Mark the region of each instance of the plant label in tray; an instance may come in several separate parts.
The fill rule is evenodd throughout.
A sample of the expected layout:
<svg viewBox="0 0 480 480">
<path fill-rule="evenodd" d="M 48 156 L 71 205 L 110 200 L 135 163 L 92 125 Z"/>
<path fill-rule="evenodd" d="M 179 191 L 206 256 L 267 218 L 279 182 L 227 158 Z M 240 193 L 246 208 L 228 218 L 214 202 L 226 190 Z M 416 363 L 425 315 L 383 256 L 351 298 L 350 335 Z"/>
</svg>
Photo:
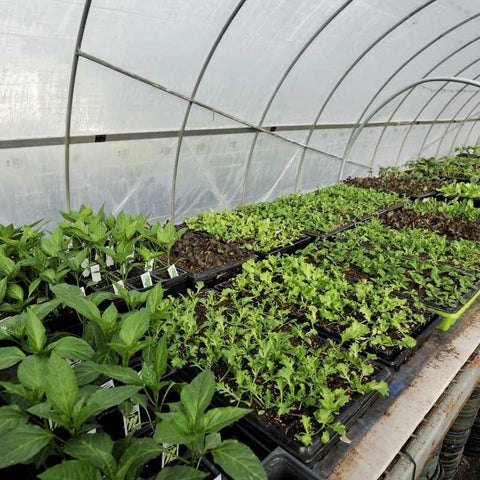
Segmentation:
<svg viewBox="0 0 480 480">
<path fill-rule="evenodd" d="M 114 261 L 112 257 L 110 255 L 106 255 L 106 266 L 109 267 L 114 265 Z"/>
<path fill-rule="evenodd" d="M 80 292 L 81 290 L 82 295 L 86 297 L 85 287 L 84 289 L 84 287 L 80 287 Z"/>
<path fill-rule="evenodd" d="M 130 412 L 127 416 L 123 416 L 124 431 L 126 437 L 130 432 L 137 430 L 141 425 L 141 421 L 140 408 L 138 404 L 134 404 Z"/>
<path fill-rule="evenodd" d="M 152 271 L 154 266 L 154 260 L 152 259 L 146 262 L 145 263 L 145 270 L 148 271 Z"/>
<path fill-rule="evenodd" d="M 89 263 L 88 259 L 86 259 L 81 263 L 81 267 L 84 268 L 83 274 L 82 272 L 83 277 L 89 277 L 90 275 L 90 270 L 88 267 Z"/>
<path fill-rule="evenodd" d="M 67 246 L 67 251 L 68 251 L 72 250 L 74 246 L 73 241 L 74 240 L 70 240 Z"/>
<path fill-rule="evenodd" d="M 120 294 L 118 289 L 117 285 L 122 286 L 120 287 L 124 288 L 124 282 L 121 280 L 120 280 L 115 283 L 117 284 L 112 284 L 113 289 L 115 294 L 118 295 Z"/>
<path fill-rule="evenodd" d="M 167 449 L 169 451 L 173 454 L 163 453 L 162 452 L 161 465 L 162 470 L 167 464 L 172 462 L 176 458 L 175 455 L 178 455 L 179 451 L 179 446 L 171 445 L 168 443 L 162 443 L 163 448 Z"/>
<path fill-rule="evenodd" d="M 170 278 L 174 278 L 179 276 L 179 274 L 177 270 L 175 265 L 173 264 L 169 266 L 167 270 L 169 274 Z"/>
<path fill-rule="evenodd" d="M 142 283 L 143 287 L 146 288 L 151 287 L 153 284 L 152 278 L 151 277 L 150 272 L 147 271 L 140 276 Z"/>
<path fill-rule="evenodd" d="M 100 282 L 101 280 L 100 265 L 98 264 L 93 264 L 90 269 L 92 276 L 92 281 L 96 283 Z"/>
<path fill-rule="evenodd" d="M 109 380 L 101 385 L 100 384 L 100 388 L 112 388 L 116 385 L 114 385 L 114 381 L 115 380 L 111 379 Z"/>
</svg>

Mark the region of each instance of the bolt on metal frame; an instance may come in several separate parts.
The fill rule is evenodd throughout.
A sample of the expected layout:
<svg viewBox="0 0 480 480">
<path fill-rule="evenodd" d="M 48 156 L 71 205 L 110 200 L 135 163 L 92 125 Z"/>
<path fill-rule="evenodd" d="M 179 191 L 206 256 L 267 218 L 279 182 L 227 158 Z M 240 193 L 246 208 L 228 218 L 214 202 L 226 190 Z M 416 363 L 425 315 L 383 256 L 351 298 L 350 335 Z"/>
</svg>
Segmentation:
<svg viewBox="0 0 480 480">
<path fill-rule="evenodd" d="M 387 37 L 387 36 L 427 7 L 434 3 L 437 0 L 430 0 L 414 9 L 390 27 L 372 42 L 354 61 L 346 70 L 334 86 L 322 104 L 306 137 L 305 143 L 308 147 L 313 134 L 314 127 L 318 122 L 322 114 L 333 96 L 345 79 L 363 58 Z M 295 186 L 295 190 L 297 191 L 301 182 L 302 170 L 305 158 L 306 150 L 303 148 L 297 171 Z M 342 161 L 341 170 L 343 167 L 345 161 Z"/>
<path fill-rule="evenodd" d="M 385 88 L 406 66 L 429 48 L 437 42 L 446 37 L 447 35 L 461 27 L 479 17 L 480 17 L 480 13 L 477 13 L 451 27 L 444 31 L 426 44 L 407 59 L 401 66 L 396 69 L 380 87 L 372 97 L 359 116 L 356 122 L 359 125 L 365 115 L 374 102 Z M 342 156 L 345 157 L 345 153 L 349 147 L 352 138 L 355 132 L 356 128 L 353 128 L 348 139 Z M 386 129 L 383 129 L 381 136 L 382 136 Z M 376 151 L 375 149 L 374 154 L 375 156 Z"/>
<path fill-rule="evenodd" d="M 353 0 L 349 0 L 344 3 L 329 17 L 323 23 L 310 37 L 300 49 L 285 70 L 269 98 L 260 118 L 258 125 L 262 126 L 273 102 L 283 84 L 294 67 L 310 46 L 328 26 L 353 2 Z M 241 204 L 245 204 L 247 187 L 251 164 L 253 159 L 253 155 L 259 134 L 259 132 L 256 132 L 253 139 L 246 164 L 242 189 Z"/>
<path fill-rule="evenodd" d="M 344 158 L 344 162 L 346 162 L 353 146 L 356 140 L 370 120 L 389 103 L 396 98 L 406 92 L 416 87 L 425 83 L 440 82 L 445 82 L 444 86 L 451 82 L 474 86 L 480 88 L 480 82 L 466 78 L 456 77 L 431 77 L 427 78 L 421 79 L 408 85 L 395 93 L 391 95 L 372 111 L 365 119 L 362 124 L 355 133 L 348 150 Z"/>
<path fill-rule="evenodd" d="M 436 69 L 441 65 L 453 57 L 458 53 L 472 44 L 480 40 L 480 36 L 478 36 L 456 49 L 448 55 L 438 62 L 425 73 L 422 78 L 426 78 Z M 373 165 L 380 145 L 382 141 L 386 131 L 387 125 L 383 128 L 375 146 L 370 164 Z M 410 95 L 412 91 L 409 91 L 405 96 L 399 103 L 392 112 L 388 120 L 387 119 L 387 124 L 392 121 L 393 118 L 397 112 L 401 107 Z M 398 165 L 399 158 L 402 151 L 399 151 L 396 160 L 395 165 Z M 339 180 L 343 177 L 343 167 L 339 173 Z M 412 122 L 412 126 L 416 124 Z"/>
</svg>

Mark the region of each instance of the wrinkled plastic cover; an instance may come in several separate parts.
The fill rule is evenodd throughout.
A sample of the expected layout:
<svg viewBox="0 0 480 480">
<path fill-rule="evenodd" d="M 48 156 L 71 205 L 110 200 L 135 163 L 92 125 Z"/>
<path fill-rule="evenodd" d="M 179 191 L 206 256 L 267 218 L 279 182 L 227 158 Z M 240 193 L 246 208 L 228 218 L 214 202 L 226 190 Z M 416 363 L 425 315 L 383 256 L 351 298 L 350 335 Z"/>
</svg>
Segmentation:
<svg viewBox="0 0 480 480">
<path fill-rule="evenodd" d="M 92 0 L 80 50 L 176 92 L 178 96 L 157 89 L 84 58 L 79 59 L 72 107 L 70 159 L 70 196 L 73 209 L 85 203 L 115 211 L 141 212 L 163 220 L 171 217 L 174 201 L 176 221 L 209 208 L 231 208 L 239 204 L 267 200 L 295 191 L 307 191 L 339 181 L 342 160 L 355 126 L 360 123 L 383 101 L 407 85 L 425 77 L 448 75 L 480 80 L 480 20 L 477 0 L 245 0 Z M 84 2 L 80 0 L 0 0 L 0 195 L 1 199 L 0 222 L 24 223 L 43 218 L 55 222 L 66 207 L 65 156 L 64 141 L 71 70 Z M 413 157 L 449 154 L 456 145 L 479 143 L 480 122 L 449 122 L 480 117 L 480 90 L 472 86 L 439 82 L 424 84 L 396 98 L 377 113 L 358 136 L 345 163 L 343 177 L 368 174 L 383 166 L 400 165 Z M 133 134 L 141 132 L 171 132 L 157 138 L 108 140 L 108 134 Z M 105 143 L 93 143 L 90 136 L 107 135 Z M 275 136 L 255 130 L 248 125 L 274 130 Z M 185 124 L 185 134 L 179 143 L 179 133 Z M 189 105 L 189 97 L 201 103 Z"/>
</svg>

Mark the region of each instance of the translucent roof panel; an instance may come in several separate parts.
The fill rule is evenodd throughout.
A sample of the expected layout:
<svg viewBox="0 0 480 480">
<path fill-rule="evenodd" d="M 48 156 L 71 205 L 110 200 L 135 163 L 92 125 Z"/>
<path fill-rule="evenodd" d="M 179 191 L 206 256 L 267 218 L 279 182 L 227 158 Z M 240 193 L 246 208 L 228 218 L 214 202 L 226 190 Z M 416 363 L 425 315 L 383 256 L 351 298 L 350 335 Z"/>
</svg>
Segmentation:
<svg viewBox="0 0 480 480">
<path fill-rule="evenodd" d="M 153 218 L 178 220 L 210 208 L 231 208 L 242 203 L 271 200 L 280 195 L 335 183 L 349 175 L 366 175 L 386 165 L 400 165 L 417 155 L 442 155 L 451 153 L 456 146 L 480 141 L 480 82 L 480 6 L 477 0 L 195 0 L 0 0 L 0 102 L 0 162 L 4 170 L 0 178 L 3 206 L 1 222 L 27 222 L 39 217 L 56 221 L 59 210 L 84 203 L 105 204 L 107 210 L 149 213 Z M 467 84 L 446 81 L 454 77 L 467 79 Z M 431 77 L 444 77 L 443 81 L 430 82 Z"/>
</svg>

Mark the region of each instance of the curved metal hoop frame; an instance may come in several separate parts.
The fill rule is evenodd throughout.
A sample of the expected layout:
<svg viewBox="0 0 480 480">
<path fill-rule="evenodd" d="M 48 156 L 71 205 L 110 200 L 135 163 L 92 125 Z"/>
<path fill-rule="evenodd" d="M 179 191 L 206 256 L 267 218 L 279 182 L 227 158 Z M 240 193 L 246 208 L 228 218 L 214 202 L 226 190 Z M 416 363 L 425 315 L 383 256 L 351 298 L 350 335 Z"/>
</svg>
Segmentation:
<svg viewBox="0 0 480 480">
<path fill-rule="evenodd" d="M 441 40 L 454 31 L 468 23 L 480 17 L 480 13 L 478 13 L 449 28 L 430 41 L 408 58 L 401 66 L 396 69 L 380 87 L 372 97 L 363 110 L 357 119 L 356 124 L 360 124 L 365 115 L 374 102 L 389 83 L 410 63 L 437 42 Z M 345 157 L 345 153 L 357 128 L 355 126 L 351 131 L 350 135 L 346 143 L 343 155 L 341 156 Z M 376 153 L 376 148 L 374 151 L 374 157 Z M 384 129 L 381 136 L 383 136 Z M 377 141 L 377 147 L 379 144 Z"/>
<path fill-rule="evenodd" d="M 416 87 L 425 83 L 440 82 L 445 82 L 445 84 L 451 83 L 458 83 L 466 85 L 469 85 L 480 88 L 480 82 L 469 79 L 457 77 L 432 77 L 419 80 L 408 85 L 390 96 L 371 112 L 365 119 L 354 135 L 344 158 L 344 162 L 346 162 L 353 146 L 355 142 L 369 121 L 389 103 L 402 94 Z"/>
<path fill-rule="evenodd" d="M 284 72 L 281 77 L 269 99 L 257 125 L 262 126 L 273 102 L 275 98 L 286 79 L 297 63 L 310 46 L 331 23 L 354 1 L 352 0 L 348 0 L 343 4 L 318 28 L 297 53 Z M 242 191 L 241 204 L 245 204 L 247 187 L 251 164 L 253 159 L 253 155 L 259 134 L 260 133 L 256 132 L 251 145 L 245 169 Z"/>
<path fill-rule="evenodd" d="M 465 121 L 458 130 L 454 138 L 453 139 L 450 147 L 450 151 L 453 151 L 455 147 L 457 139 L 460 133 L 460 132 L 464 127 L 466 123 Z M 467 135 L 465 140 L 465 144 L 468 145 L 468 140 L 471 136 L 472 135 L 478 120 L 474 120 L 473 122 L 472 120 L 472 125 Z M 479 108 L 480 106 L 480 102 L 478 102 L 470 111 L 467 116 L 467 118 L 471 118 L 471 117 L 475 118 L 475 116 L 473 112 Z"/>
<path fill-rule="evenodd" d="M 70 76 L 66 115 L 65 138 L 65 157 L 64 166 L 66 202 L 67 211 L 71 209 L 70 176 L 70 145 L 71 125 L 72 109 L 75 85 L 79 59 L 79 52 L 81 48 L 83 40 L 86 25 L 91 5 L 91 0 L 86 0 L 84 6 L 77 35 Z"/>
<path fill-rule="evenodd" d="M 480 92 L 474 92 L 462 105 L 456 112 L 452 118 L 452 119 L 447 125 L 440 139 L 434 156 L 437 157 L 439 154 L 443 141 L 447 135 L 454 121 L 467 106 Z M 465 86 L 456 93 L 442 109 L 438 116 L 440 116 L 445 110 L 452 101 L 465 90 L 466 86 Z M 459 127 L 456 134 L 454 138 L 454 142 L 455 142 L 462 127 Z M 475 108 L 464 118 L 468 119 L 470 114 L 474 112 Z M 480 75 L 473 78 L 476 79 L 480 77 Z M 449 151 L 454 150 L 452 146 Z M 464 125 L 465 121 L 461 123 Z"/>
<path fill-rule="evenodd" d="M 478 36 L 459 47 L 445 57 L 439 62 L 438 62 L 425 73 L 422 78 L 426 78 L 436 70 L 440 66 L 454 56 L 472 44 L 480 40 L 480 36 Z M 371 169 L 374 163 L 380 144 L 382 141 L 386 131 L 387 125 L 382 130 L 373 152 L 372 157 L 369 168 Z M 408 98 L 412 91 L 408 91 L 404 98 L 402 99 L 392 112 L 387 122 L 391 122 L 393 118 L 398 111 Z M 397 165 L 405 142 L 405 136 L 398 152 L 396 160 L 395 165 Z M 343 177 L 343 173 L 344 165 L 339 172 L 339 180 Z M 413 127 L 411 127 L 407 130 L 409 130 Z"/>
<path fill-rule="evenodd" d="M 363 58 L 387 37 L 387 36 L 427 7 L 437 0 L 429 0 L 406 15 L 388 29 L 381 35 L 374 40 L 355 60 L 342 75 L 336 83 L 322 104 L 317 114 L 307 135 L 304 143 L 308 146 L 310 143 L 315 127 L 318 123 L 322 114 L 337 90 L 345 79 Z M 305 158 L 306 150 L 305 148 L 302 152 L 297 171 L 295 187 L 297 191 L 301 182 L 302 170 Z"/>
</svg>

